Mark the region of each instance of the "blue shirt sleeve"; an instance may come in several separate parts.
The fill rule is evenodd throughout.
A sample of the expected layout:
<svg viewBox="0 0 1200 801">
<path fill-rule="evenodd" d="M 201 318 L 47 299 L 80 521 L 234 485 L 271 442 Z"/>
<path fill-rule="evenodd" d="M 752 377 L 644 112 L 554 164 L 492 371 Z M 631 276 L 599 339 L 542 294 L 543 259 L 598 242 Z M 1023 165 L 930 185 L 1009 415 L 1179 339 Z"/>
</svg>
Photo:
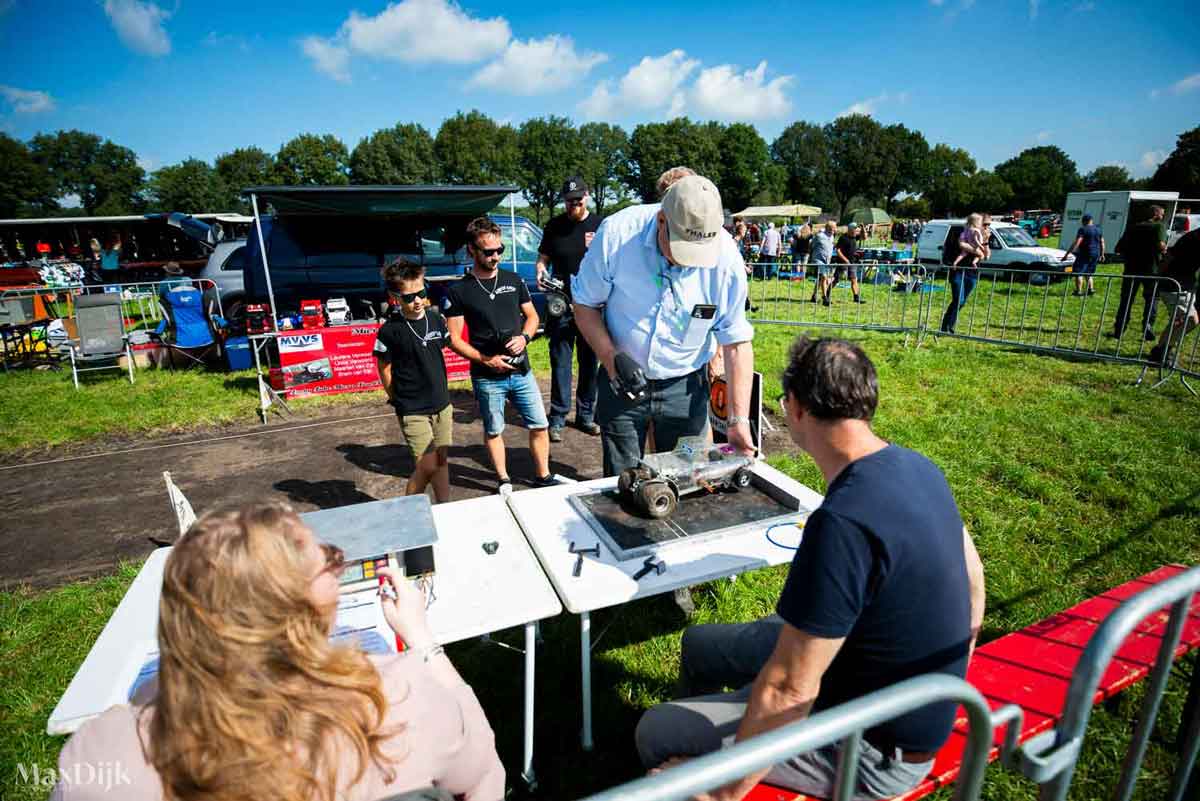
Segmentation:
<svg viewBox="0 0 1200 801">
<path fill-rule="evenodd" d="M 752 341 L 754 337 L 754 328 L 746 318 L 745 310 L 748 287 L 744 262 L 731 238 L 724 248 L 723 259 L 730 258 L 733 264 L 730 279 L 724 288 L 723 296 L 717 305 L 721 312 L 713 327 L 713 332 L 718 344 L 723 346 Z"/>
<path fill-rule="evenodd" d="M 598 228 L 591 244 L 587 249 L 580 266 L 579 271 L 571 280 L 571 290 L 573 302 L 593 308 L 600 308 L 606 304 L 612 291 L 613 280 L 608 252 L 606 232 L 609 226 L 605 220 Z"/>
<path fill-rule="evenodd" d="M 838 515 L 818 509 L 808 519 L 800 545 L 794 557 L 776 611 L 787 623 L 812 636 L 835 639 L 847 636 L 853 628 L 868 601 L 874 559 L 868 537 L 859 526 Z"/>
</svg>

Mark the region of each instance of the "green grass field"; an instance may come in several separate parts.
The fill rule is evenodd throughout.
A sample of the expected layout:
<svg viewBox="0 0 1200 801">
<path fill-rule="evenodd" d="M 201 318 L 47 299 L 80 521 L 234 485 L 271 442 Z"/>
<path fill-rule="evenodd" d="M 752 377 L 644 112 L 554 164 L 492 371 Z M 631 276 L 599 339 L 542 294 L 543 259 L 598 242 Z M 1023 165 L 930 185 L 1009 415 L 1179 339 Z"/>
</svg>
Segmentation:
<svg viewBox="0 0 1200 801">
<path fill-rule="evenodd" d="M 1200 563 L 1200 479 L 1195 468 L 1200 449 L 1197 403 L 1176 381 L 1154 392 L 1130 385 L 1138 371 L 1129 366 L 1034 355 L 1019 349 L 930 336 L 919 347 L 897 334 L 847 332 L 867 349 L 880 372 L 881 400 L 875 428 L 885 438 L 928 454 L 945 471 L 984 560 L 989 592 L 983 640 L 1010 632 L 1167 562 Z M 537 764 L 543 799 L 572 799 L 640 774 L 631 736 L 641 711 L 670 695 L 678 664 L 679 638 L 685 622 L 667 597 L 596 613 L 593 619 L 596 751 L 586 755 L 579 749 L 578 623 L 566 614 L 542 626 L 545 642 L 538 652 Z M 0 595 L 0 795 L 11 801 L 44 799 L 47 790 L 18 782 L 17 762 L 52 767 L 63 740 L 44 735 L 46 719 L 133 576 L 138 566 L 128 564 L 113 576 L 44 592 L 18 591 Z M 28 448 L 110 434 L 129 437 L 165 429 L 252 421 L 256 394 L 243 376 L 142 373 L 135 388 L 107 378 L 76 397 L 61 373 L 1 377 L 0 406 L 11 441 Z M 502 757 L 515 784 L 521 744 L 521 657 L 479 642 L 450 648 L 451 657 L 474 687 L 496 731 Z M 1096 709 L 1076 778 L 1073 799 L 1103 798 L 1115 780 L 1142 696 L 1135 688 L 1118 710 Z M 694 588 L 698 622 L 743 621 L 770 612 L 787 572 L 781 567 Z M 1136 797 L 1150 801 L 1163 796 L 1174 759 L 1170 750 L 1186 685 L 1178 676 L 1172 682 Z M 755 340 L 757 364 L 767 377 L 767 402 L 774 408 L 787 347 L 799 328 L 762 325 Z M 990 801 L 1036 798 L 1033 785 L 993 766 L 983 796 Z M 769 453 L 769 461 L 820 492 L 825 486 L 813 463 L 800 453 Z M 544 370 L 545 350 L 534 348 L 535 365 Z M 518 631 L 502 636 L 518 644 Z M 1182 669 L 1196 669 L 1193 656 Z"/>
</svg>

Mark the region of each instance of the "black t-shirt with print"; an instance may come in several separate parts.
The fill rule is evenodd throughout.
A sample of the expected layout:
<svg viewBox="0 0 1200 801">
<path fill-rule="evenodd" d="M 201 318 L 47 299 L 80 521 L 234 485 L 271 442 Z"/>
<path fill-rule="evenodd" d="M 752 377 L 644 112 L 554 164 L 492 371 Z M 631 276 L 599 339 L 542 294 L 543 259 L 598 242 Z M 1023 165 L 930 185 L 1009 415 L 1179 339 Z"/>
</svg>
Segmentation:
<svg viewBox="0 0 1200 801">
<path fill-rule="evenodd" d="M 521 334 L 525 322 L 520 306 L 532 300 L 523 279 L 511 271 L 500 269 L 492 279 L 478 279 L 471 270 L 448 288 L 442 304 L 442 312 L 445 317 L 464 317 L 468 332 L 469 343 L 485 357 L 506 353 L 504 345 L 508 338 Z M 472 362 L 471 373 L 473 378 L 499 378 L 508 375 Z M 529 371 L 528 357 L 523 352 L 520 360 L 514 364 L 516 374 L 523 374 Z"/>
<path fill-rule="evenodd" d="M 554 217 L 547 223 L 538 251 L 549 259 L 552 274 L 565 281 L 569 295 L 571 278 L 578 273 L 581 261 L 587 250 L 587 235 L 595 233 L 601 222 L 598 214 L 590 213 L 583 221 L 575 221 L 564 213 Z"/>
<path fill-rule="evenodd" d="M 442 348 L 449 345 L 446 323 L 437 310 L 429 308 L 421 320 L 409 320 L 399 311 L 393 311 L 378 332 L 374 352 L 376 357 L 392 365 L 392 404 L 401 415 L 424 414 L 435 414 L 443 410 L 449 402 L 446 372 Z"/>
<path fill-rule="evenodd" d="M 836 244 L 836 250 L 842 254 L 852 263 L 856 262 L 856 256 L 858 247 L 855 238 L 848 233 L 840 236 Z M 839 259 L 837 263 L 841 263 Z"/>
</svg>

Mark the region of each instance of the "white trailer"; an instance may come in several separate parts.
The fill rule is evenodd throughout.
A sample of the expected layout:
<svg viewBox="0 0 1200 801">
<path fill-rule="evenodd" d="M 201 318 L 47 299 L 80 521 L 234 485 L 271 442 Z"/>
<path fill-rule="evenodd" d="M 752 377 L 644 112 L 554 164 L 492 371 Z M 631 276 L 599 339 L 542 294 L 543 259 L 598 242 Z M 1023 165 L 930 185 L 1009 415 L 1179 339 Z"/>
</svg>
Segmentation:
<svg viewBox="0 0 1200 801">
<path fill-rule="evenodd" d="M 1128 190 L 1124 191 L 1101 191 L 1068 193 L 1062 220 L 1063 224 L 1059 246 L 1064 250 L 1069 249 L 1074 242 L 1083 215 L 1090 214 L 1103 233 L 1107 255 L 1114 254 L 1117 243 L 1129 224 L 1134 224 L 1150 218 L 1149 207 L 1155 205 L 1163 207 L 1166 213 L 1164 222 L 1167 226 L 1174 217 L 1179 199 L 1179 192 Z"/>
</svg>

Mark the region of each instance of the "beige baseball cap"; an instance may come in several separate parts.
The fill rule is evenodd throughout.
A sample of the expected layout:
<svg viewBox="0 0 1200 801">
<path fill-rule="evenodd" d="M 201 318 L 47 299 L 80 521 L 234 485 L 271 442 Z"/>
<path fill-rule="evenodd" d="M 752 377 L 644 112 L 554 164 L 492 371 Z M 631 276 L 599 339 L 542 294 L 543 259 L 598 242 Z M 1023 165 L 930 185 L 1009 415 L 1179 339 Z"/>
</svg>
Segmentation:
<svg viewBox="0 0 1200 801">
<path fill-rule="evenodd" d="M 667 220 L 672 261 L 682 266 L 711 268 L 717 266 L 720 250 L 720 234 L 724 221 L 724 214 L 719 191 L 710 180 L 702 176 L 687 176 L 674 183 L 663 198 L 661 208 Z"/>
</svg>

